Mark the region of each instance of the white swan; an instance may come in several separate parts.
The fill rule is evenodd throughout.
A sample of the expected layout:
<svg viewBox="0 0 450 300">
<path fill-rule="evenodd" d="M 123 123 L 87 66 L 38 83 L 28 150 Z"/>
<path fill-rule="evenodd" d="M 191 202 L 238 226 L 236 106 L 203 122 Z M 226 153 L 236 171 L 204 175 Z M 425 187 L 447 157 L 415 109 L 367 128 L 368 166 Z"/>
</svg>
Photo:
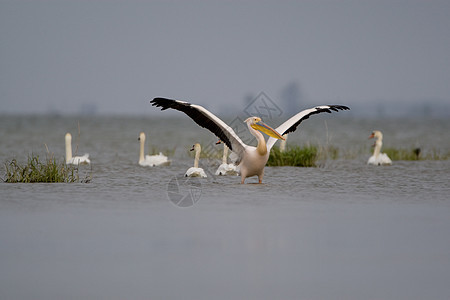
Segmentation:
<svg viewBox="0 0 450 300">
<path fill-rule="evenodd" d="M 160 152 L 159 155 L 145 155 L 144 157 L 144 153 L 145 141 L 146 137 L 144 132 L 141 132 L 138 139 L 140 142 L 140 146 L 139 165 L 144 166 L 166 166 L 170 165 L 171 161 L 167 159 L 169 158 Z"/>
<path fill-rule="evenodd" d="M 85 154 L 82 156 L 78 156 L 72 157 L 72 147 L 71 145 L 72 137 L 70 133 L 66 133 L 65 137 L 66 159 L 66 164 L 80 165 L 81 164 L 90 164 L 89 155 L 90 154 Z"/>
<path fill-rule="evenodd" d="M 234 176 L 238 175 L 237 166 L 231 163 L 229 165 L 227 162 L 228 152 L 228 148 L 224 142 L 224 149 L 223 154 L 222 163 L 218 168 L 215 173 L 215 175 L 229 175 Z M 220 144 L 221 143 L 220 139 L 216 144 Z"/>
<path fill-rule="evenodd" d="M 194 167 L 189 168 L 186 172 L 185 175 L 185 177 L 199 177 L 206 178 L 207 176 L 203 169 L 198 167 L 201 150 L 201 148 L 200 144 L 196 143 L 192 148 L 190 151 L 194 151 L 195 149 L 195 154 Z"/>
<path fill-rule="evenodd" d="M 372 132 L 373 133 L 369 136 L 369 140 L 371 138 L 375 138 L 376 140 L 375 144 L 373 145 L 374 147 L 374 152 L 372 156 L 368 160 L 367 164 L 376 165 L 391 165 L 392 163 L 391 159 L 384 153 L 381 153 L 382 141 L 383 136 L 381 132 L 377 130 L 376 130 Z"/>
</svg>

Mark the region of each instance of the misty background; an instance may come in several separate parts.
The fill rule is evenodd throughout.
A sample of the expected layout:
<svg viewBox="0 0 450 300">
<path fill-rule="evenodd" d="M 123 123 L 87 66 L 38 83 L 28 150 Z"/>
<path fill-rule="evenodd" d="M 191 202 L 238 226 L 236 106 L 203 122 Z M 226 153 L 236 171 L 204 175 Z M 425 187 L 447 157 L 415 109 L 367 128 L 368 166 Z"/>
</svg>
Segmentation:
<svg viewBox="0 0 450 300">
<path fill-rule="evenodd" d="M 220 115 L 235 114 L 262 91 L 288 113 L 319 104 L 343 104 L 351 106 L 353 115 L 386 116 L 409 116 L 421 115 L 439 117 L 450 115 L 450 1 L 389 0 L 388 1 L 107 1 L 0 1 L 0 114 L 123 114 L 156 115 L 161 113 L 148 102 L 155 97 L 168 97 L 200 104 Z"/>
</svg>

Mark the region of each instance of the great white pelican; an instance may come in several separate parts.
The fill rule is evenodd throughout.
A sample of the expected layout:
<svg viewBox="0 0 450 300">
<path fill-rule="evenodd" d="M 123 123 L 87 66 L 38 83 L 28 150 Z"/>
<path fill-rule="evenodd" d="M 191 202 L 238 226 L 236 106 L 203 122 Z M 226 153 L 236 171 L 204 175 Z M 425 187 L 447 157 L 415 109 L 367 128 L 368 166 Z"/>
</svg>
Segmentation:
<svg viewBox="0 0 450 300">
<path fill-rule="evenodd" d="M 235 159 L 234 163 L 239 166 L 242 185 L 247 177 L 258 176 L 259 183 L 262 183 L 264 172 L 264 168 L 268 160 L 270 151 L 273 146 L 278 139 L 284 139 L 282 135 L 295 131 L 297 127 L 303 120 L 308 119 L 311 115 L 324 112 L 331 113 L 332 111 L 349 110 L 348 106 L 338 105 L 327 105 L 319 106 L 301 111 L 292 117 L 275 129 L 274 129 L 262 122 L 261 118 L 253 116 L 246 119 L 245 122 L 250 132 L 257 140 L 257 147 L 247 145 L 240 139 L 231 127 L 230 127 L 219 118 L 201 106 L 182 101 L 163 98 L 155 98 L 149 102 L 154 106 L 161 107 L 162 111 L 170 108 L 184 112 L 199 125 L 209 130 L 225 143 L 234 154 Z M 267 143 L 261 132 L 270 135 Z"/>
</svg>

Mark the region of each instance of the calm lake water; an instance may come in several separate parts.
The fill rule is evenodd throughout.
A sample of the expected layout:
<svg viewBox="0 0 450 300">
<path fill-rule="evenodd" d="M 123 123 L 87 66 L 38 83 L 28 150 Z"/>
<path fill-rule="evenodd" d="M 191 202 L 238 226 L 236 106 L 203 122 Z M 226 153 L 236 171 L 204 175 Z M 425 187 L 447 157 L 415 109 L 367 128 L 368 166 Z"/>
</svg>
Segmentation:
<svg viewBox="0 0 450 300">
<path fill-rule="evenodd" d="M 22 163 L 32 153 L 45 157 L 47 148 L 58 159 L 64 159 L 64 134 L 72 132 L 74 149 L 79 154 L 89 153 L 92 163 L 90 167 L 80 167 L 79 175 L 93 177 L 90 183 L 58 184 L 0 184 L 0 299 L 346 299 L 450 299 L 450 160 L 395 161 L 392 166 L 382 167 L 366 166 L 373 141 L 367 140 L 371 131 L 377 129 L 384 132 L 384 147 L 412 149 L 420 146 L 422 153 L 448 153 L 450 149 L 450 119 L 357 119 L 342 113 L 315 116 L 301 124 L 298 131 L 289 136 L 288 145 L 314 144 L 324 147 L 330 145 L 339 149 L 339 159 L 321 161 L 318 168 L 266 167 L 263 185 L 256 185 L 257 178 L 246 179 L 249 184 L 241 185 L 239 177 L 214 177 L 186 180 L 182 176 L 194 161 L 188 150 L 194 142 L 200 142 L 207 151 L 217 151 L 220 157 L 221 146 L 213 146 L 217 139 L 186 117 L 113 117 L 1 116 L 0 121 L 0 163 L 15 158 Z M 137 165 L 139 146 L 137 138 L 140 131 L 147 133 L 147 150 L 169 152 L 173 163 L 168 167 L 145 168 Z M 213 159 L 202 159 L 202 166 L 213 174 L 220 162 Z M 265 121 L 270 125 L 278 126 L 278 120 Z"/>
</svg>

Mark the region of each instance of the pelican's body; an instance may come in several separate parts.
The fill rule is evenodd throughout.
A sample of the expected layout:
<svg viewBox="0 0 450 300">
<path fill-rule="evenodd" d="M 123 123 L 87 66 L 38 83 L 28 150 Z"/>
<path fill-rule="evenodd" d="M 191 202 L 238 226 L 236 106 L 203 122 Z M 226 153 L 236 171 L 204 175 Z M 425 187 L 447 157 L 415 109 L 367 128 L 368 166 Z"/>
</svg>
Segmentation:
<svg viewBox="0 0 450 300">
<path fill-rule="evenodd" d="M 224 146 L 224 148 L 222 160 L 222 164 L 220 165 L 215 173 L 215 175 L 229 175 L 234 176 L 238 175 L 237 166 L 231 163 L 229 164 L 227 163 L 228 153 L 228 148 L 225 143 Z"/>
<path fill-rule="evenodd" d="M 260 119 L 256 117 L 251 117 L 246 120 L 247 126 L 251 134 L 256 138 L 258 143 L 256 147 L 246 145 L 241 161 L 239 165 L 241 176 L 241 183 L 244 183 L 246 177 L 258 176 L 259 183 L 262 183 L 263 178 L 264 174 L 264 168 L 269 158 L 270 150 L 267 149 L 267 147 L 264 136 L 258 131 L 253 128 L 252 125 L 260 121 Z"/>
<path fill-rule="evenodd" d="M 189 168 L 186 172 L 185 175 L 185 177 L 199 177 L 206 178 L 207 176 L 203 169 L 201 168 L 199 168 L 199 160 L 201 151 L 201 147 L 200 144 L 196 143 L 190 151 L 195 151 L 194 167 Z"/>
<path fill-rule="evenodd" d="M 381 132 L 376 130 L 377 131 L 373 131 L 369 138 L 375 138 L 376 140 L 374 146 L 374 152 L 372 156 L 368 160 L 367 164 L 376 165 L 390 165 L 392 164 L 392 160 L 385 153 L 381 153 L 382 142 L 383 136 Z"/>
<path fill-rule="evenodd" d="M 140 146 L 139 165 L 144 166 L 166 166 L 170 165 L 171 161 L 170 160 L 169 161 L 167 156 L 163 155 L 161 152 L 157 155 L 144 155 L 144 153 L 145 141 L 146 137 L 144 132 L 141 132 L 138 139 L 140 142 Z"/>
<path fill-rule="evenodd" d="M 331 111 L 348 110 L 348 106 L 334 105 L 320 106 L 305 110 L 295 115 L 278 127 L 274 129 L 263 123 L 259 117 L 250 117 L 245 121 L 251 134 L 257 139 L 257 147 L 246 145 L 236 134 L 233 129 L 216 116 L 201 106 L 182 101 L 163 98 L 155 98 L 150 102 L 155 106 L 160 107 L 164 110 L 169 108 L 178 110 L 183 112 L 193 119 L 199 125 L 208 129 L 227 145 L 233 153 L 231 158 L 238 167 L 241 175 L 241 183 L 244 183 L 245 179 L 252 176 L 258 176 L 259 183 L 261 183 L 264 175 L 264 168 L 268 160 L 271 149 L 278 139 L 284 139 L 282 135 L 295 131 L 297 127 L 300 123 L 311 115 L 323 112 L 331 113 Z M 266 143 L 265 139 L 260 130 L 270 136 Z"/>
<path fill-rule="evenodd" d="M 72 137 L 70 133 L 66 133 L 65 138 L 66 161 L 66 164 L 80 165 L 81 164 L 90 164 L 89 155 L 90 154 L 85 154 L 82 156 L 78 156 L 72 157 L 72 147 L 71 145 Z"/>
</svg>

